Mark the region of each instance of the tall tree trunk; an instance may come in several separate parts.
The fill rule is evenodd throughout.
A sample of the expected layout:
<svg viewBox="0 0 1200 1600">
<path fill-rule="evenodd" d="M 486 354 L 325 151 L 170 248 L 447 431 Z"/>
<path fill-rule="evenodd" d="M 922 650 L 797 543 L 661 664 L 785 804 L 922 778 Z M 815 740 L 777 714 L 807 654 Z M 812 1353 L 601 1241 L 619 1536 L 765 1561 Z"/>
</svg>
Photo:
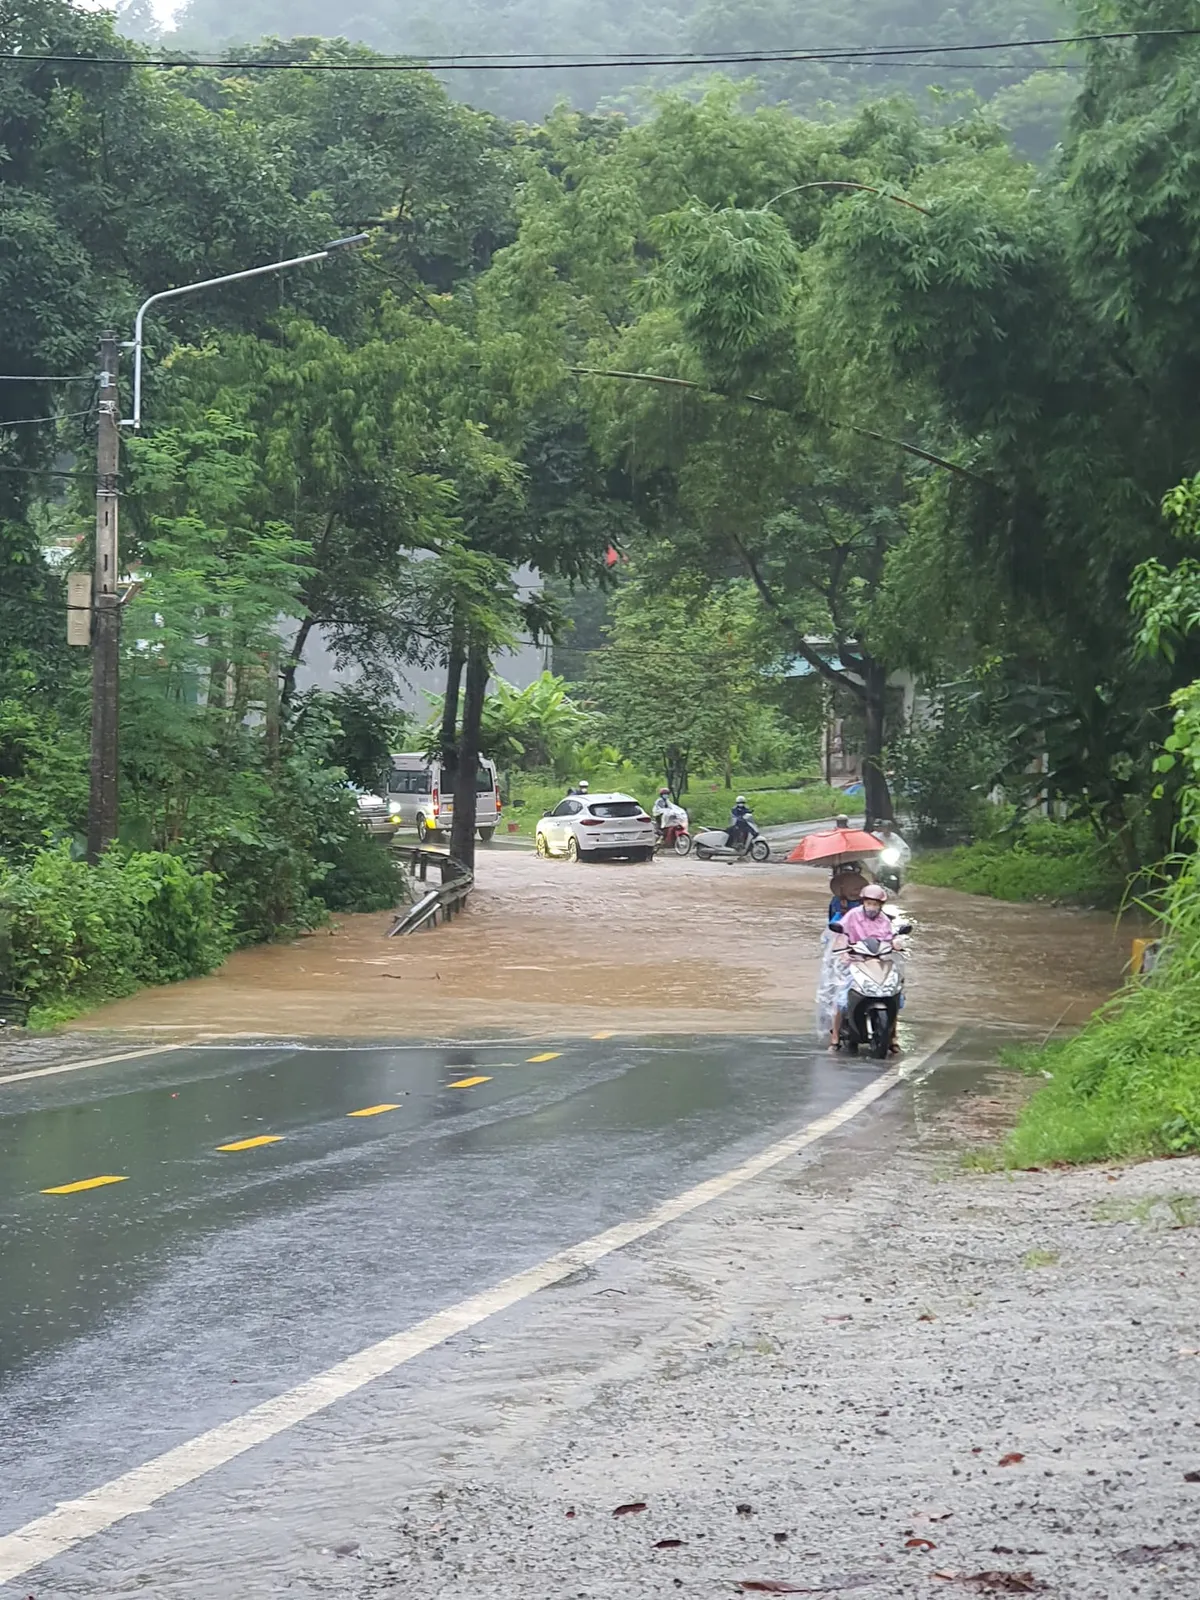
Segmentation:
<svg viewBox="0 0 1200 1600">
<path fill-rule="evenodd" d="M 863 772 L 865 793 L 866 829 L 871 831 L 882 822 L 891 820 L 891 800 L 883 764 L 884 749 L 887 673 L 885 668 L 868 660 L 863 660 L 865 732 Z"/>
<path fill-rule="evenodd" d="M 454 789 L 454 808 L 450 845 L 450 855 L 473 872 L 475 860 L 477 789 L 481 721 L 490 666 L 487 650 L 482 638 L 472 637 L 467 651 L 465 687 L 461 733 L 458 740 L 457 765 Z"/>
<path fill-rule="evenodd" d="M 297 672 L 302 661 L 305 648 L 314 624 L 312 616 L 306 616 L 299 626 L 288 655 L 282 676 L 281 703 L 285 709 L 289 707 L 295 693 Z"/>
<path fill-rule="evenodd" d="M 461 681 L 466 658 L 465 640 L 461 623 L 456 619 L 452 631 L 447 664 L 447 679 L 443 705 L 440 740 L 443 766 L 453 768 L 457 737 L 457 728 Z"/>
</svg>

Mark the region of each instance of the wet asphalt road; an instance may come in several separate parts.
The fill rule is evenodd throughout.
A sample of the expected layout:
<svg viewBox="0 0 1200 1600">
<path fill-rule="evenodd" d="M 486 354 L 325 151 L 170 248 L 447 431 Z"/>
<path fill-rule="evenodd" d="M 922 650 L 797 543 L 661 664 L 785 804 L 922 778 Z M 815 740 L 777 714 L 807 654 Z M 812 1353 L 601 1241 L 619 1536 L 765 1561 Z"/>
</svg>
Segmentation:
<svg viewBox="0 0 1200 1600">
<path fill-rule="evenodd" d="M 195 1047 L 0 1087 L 0 1534 L 307 1378 L 355 1351 L 727 1168 L 854 1094 L 875 1074 L 870 1066 L 840 1066 L 803 1039 L 713 1037 L 573 1040 L 462 1046 L 415 1045 Z M 124 1181 L 55 1195 L 44 1191 L 100 1177 Z"/>
</svg>

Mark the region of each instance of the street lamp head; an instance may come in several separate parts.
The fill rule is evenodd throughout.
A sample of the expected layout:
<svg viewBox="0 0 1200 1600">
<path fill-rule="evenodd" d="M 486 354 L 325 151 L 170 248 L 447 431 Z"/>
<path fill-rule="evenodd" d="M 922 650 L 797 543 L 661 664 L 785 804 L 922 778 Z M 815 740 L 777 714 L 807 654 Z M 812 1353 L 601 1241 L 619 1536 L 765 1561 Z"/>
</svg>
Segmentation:
<svg viewBox="0 0 1200 1600">
<path fill-rule="evenodd" d="M 338 249 L 360 247 L 369 242 L 370 235 L 364 231 L 356 234 L 337 239 L 324 246 L 325 251 L 333 251 Z"/>
</svg>

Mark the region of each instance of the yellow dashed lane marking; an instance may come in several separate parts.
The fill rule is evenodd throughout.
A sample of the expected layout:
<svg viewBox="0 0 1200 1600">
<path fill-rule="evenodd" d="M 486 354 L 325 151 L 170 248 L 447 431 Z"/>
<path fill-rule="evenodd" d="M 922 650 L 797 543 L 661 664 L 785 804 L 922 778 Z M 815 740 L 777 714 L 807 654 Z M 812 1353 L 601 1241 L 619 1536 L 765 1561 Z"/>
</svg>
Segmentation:
<svg viewBox="0 0 1200 1600">
<path fill-rule="evenodd" d="M 530 1063 L 541 1063 L 557 1059 L 561 1056 L 562 1052 L 548 1052 L 536 1055 L 526 1059 Z"/>
<path fill-rule="evenodd" d="M 400 1104 L 386 1103 L 354 1111 L 346 1115 L 355 1118 L 366 1118 L 401 1109 Z"/>
<path fill-rule="evenodd" d="M 593 1040 L 606 1040 L 611 1038 L 615 1035 L 609 1031 L 602 1031 L 596 1033 L 591 1036 Z"/>
<path fill-rule="evenodd" d="M 42 1193 L 56 1195 L 67 1195 L 127 1181 L 127 1176 L 105 1175 L 60 1186 L 44 1189 Z"/>
<path fill-rule="evenodd" d="M 464 1089 L 476 1086 L 493 1080 L 489 1077 L 481 1076 L 474 1076 L 450 1084 L 448 1087 L 454 1089 Z"/>
<path fill-rule="evenodd" d="M 282 1140 L 282 1136 L 262 1135 L 216 1147 L 219 1151 L 229 1153 L 243 1151 L 269 1145 Z"/>
</svg>

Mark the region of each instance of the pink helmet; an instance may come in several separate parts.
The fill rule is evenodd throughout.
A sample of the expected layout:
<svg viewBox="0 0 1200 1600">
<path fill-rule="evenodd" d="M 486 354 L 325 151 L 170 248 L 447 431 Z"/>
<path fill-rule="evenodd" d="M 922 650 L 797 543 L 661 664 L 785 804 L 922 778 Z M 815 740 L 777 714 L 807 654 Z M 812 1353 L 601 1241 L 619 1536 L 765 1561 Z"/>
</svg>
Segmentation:
<svg viewBox="0 0 1200 1600">
<path fill-rule="evenodd" d="M 872 900 L 884 904 L 888 898 L 888 893 L 886 889 L 878 885 L 868 885 L 860 891 L 859 898 L 863 901 Z"/>
</svg>

